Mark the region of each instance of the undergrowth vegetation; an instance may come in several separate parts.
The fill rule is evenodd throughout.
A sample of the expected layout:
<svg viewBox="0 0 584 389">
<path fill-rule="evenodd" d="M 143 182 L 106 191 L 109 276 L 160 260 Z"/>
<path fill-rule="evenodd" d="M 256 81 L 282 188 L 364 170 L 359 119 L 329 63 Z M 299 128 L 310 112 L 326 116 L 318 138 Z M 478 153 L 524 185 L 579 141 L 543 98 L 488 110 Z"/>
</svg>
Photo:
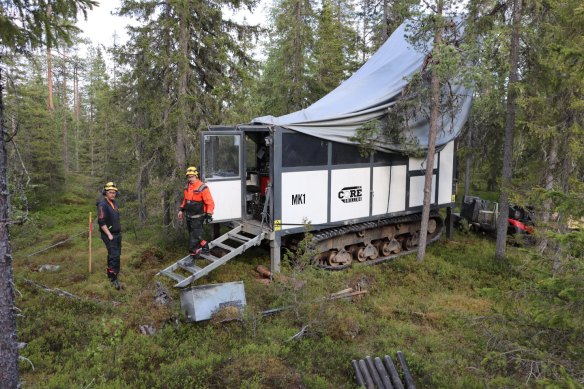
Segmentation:
<svg viewBox="0 0 584 389">
<path fill-rule="evenodd" d="M 376 266 L 356 265 L 344 272 L 326 272 L 307 265 L 305 255 L 289 253 L 283 273 L 270 283 L 262 282 L 254 269 L 259 265 L 269 265 L 269 251 L 259 246 L 224 265 L 197 283 L 202 284 L 243 280 L 248 304 L 239 320 L 187 323 L 180 311 L 179 296 L 169 280 L 156 277 L 156 273 L 182 256 L 186 241 L 168 242 L 156 229 L 138 229 L 124 232 L 121 281 L 124 289 L 120 292 L 111 286 L 105 275 L 105 250 L 97 232 L 93 236 L 93 273 L 88 272 L 87 217 L 94 208 L 92 201 L 70 201 L 83 196 L 74 193 L 32 216 L 29 222 L 12 230 L 17 297 L 19 342 L 26 342 L 20 367 L 25 387 L 36 388 L 196 388 L 352 388 L 356 386 L 350 360 L 404 351 L 418 388 L 581 387 L 584 378 L 583 293 L 584 270 L 579 255 L 572 255 L 560 273 L 552 274 L 552 262 L 528 247 L 509 247 L 509 261 L 500 264 L 494 261 L 494 242 L 487 237 L 458 233 L 449 241 L 444 238 L 429 247 L 425 262 L 417 263 L 414 255 Z M 328 300 L 327 295 L 348 288 L 367 292 L 350 299 Z M 173 299 L 166 305 L 155 301 L 161 289 Z M 39 272 L 43 264 L 60 265 L 56 272 Z M 68 242 L 37 254 L 28 255 L 69 238 Z M 272 308 L 285 308 L 272 316 L 261 313 Z M 123 223 L 132 216 L 123 214 Z M 154 331 L 143 332 L 144 325 Z M 57 292 L 68 291 L 73 297 Z"/>
</svg>

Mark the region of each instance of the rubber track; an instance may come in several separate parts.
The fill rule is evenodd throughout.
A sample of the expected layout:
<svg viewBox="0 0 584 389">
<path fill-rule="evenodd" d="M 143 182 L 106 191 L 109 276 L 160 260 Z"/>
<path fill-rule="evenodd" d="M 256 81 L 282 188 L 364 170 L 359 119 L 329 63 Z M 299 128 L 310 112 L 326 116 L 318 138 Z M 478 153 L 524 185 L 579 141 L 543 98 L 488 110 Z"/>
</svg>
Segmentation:
<svg viewBox="0 0 584 389">
<path fill-rule="evenodd" d="M 346 234 L 351 233 L 355 233 L 359 231 L 364 230 L 382 227 L 390 225 L 415 222 L 421 220 L 421 213 L 409 215 L 399 217 L 383 219 L 384 220 L 366 222 L 352 225 L 333 228 L 318 232 L 314 234 L 312 242 L 314 246 L 322 241 Z M 417 246 L 414 249 L 397 253 L 389 256 L 359 263 L 366 265 L 372 265 L 392 260 L 401 256 L 410 254 L 417 251 Z M 440 238 L 444 226 L 444 222 L 441 216 L 436 212 L 431 212 L 430 217 L 439 219 L 439 232 L 426 243 L 428 244 L 432 243 Z M 352 264 L 339 266 L 333 266 L 318 264 L 317 267 L 328 270 L 343 270 L 352 266 Z"/>
</svg>

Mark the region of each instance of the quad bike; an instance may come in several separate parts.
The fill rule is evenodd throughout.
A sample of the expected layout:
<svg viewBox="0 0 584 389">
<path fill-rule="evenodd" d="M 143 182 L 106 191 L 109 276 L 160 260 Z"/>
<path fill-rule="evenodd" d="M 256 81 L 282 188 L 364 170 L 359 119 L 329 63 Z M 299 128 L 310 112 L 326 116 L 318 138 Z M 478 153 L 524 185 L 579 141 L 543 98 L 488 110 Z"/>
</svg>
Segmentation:
<svg viewBox="0 0 584 389">
<path fill-rule="evenodd" d="M 497 219 L 499 215 L 499 204 L 496 202 L 485 200 L 475 196 L 464 196 L 460 214 L 454 214 L 454 223 L 460 228 L 466 224 L 470 230 L 479 232 L 490 233 L 495 233 L 497 226 Z M 534 232 L 534 219 L 532 211 L 529 207 L 527 209 L 510 203 L 508 221 L 507 234 L 516 238 L 520 237 L 531 238 Z"/>
</svg>

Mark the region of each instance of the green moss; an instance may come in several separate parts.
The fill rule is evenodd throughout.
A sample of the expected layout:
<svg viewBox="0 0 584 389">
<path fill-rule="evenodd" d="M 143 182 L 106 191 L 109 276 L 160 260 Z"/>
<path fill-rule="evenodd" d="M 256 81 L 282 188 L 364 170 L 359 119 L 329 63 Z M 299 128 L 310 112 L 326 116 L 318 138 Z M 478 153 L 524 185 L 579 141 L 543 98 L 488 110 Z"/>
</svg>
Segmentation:
<svg viewBox="0 0 584 389">
<path fill-rule="evenodd" d="M 582 312 L 583 267 L 577 259 L 570 263 L 570 272 L 552 276 L 551 261 L 528 248 L 508 247 L 509 261 L 494 262 L 494 240 L 471 234 L 455 234 L 453 241 L 443 240 L 429 247 L 425 261 L 419 264 L 411 254 L 377 266 L 356 266 L 344 272 L 326 272 L 306 266 L 284 266 L 286 278 L 268 284 L 258 282 L 257 265 L 269 265 L 269 252 L 261 247 L 255 248 L 211 273 L 199 284 L 243 280 L 248 304 L 241 321 L 220 324 L 181 322 L 177 293 L 171 281 L 154 276 L 159 270 L 181 257 L 185 250 L 184 231 L 180 230 L 174 238 L 155 227 L 126 229 L 122 259 L 122 292 L 115 291 L 105 276 L 105 250 L 97 234 L 92 235 L 93 273 L 88 272 L 88 244 L 86 236 L 75 237 L 67 246 L 56 247 L 33 256 L 26 256 L 51 244 L 58 238 L 71 237 L 87 228 L 88 211 L 94 211 L 94 198 L 76 187 L 54 205 L 30 215 L 32 222 L 13 228 L 15 282 L 18 289 L 17 304 L 24 316 L 18 319 L 18 339 L 28 344 L 20 353 L 35 365 L 34 371 L 26 361 L 20 363 L 22 378 L 30 388 L 92 387 L 97 388 L 205 388 L 228 387 L 268 388 L 275 387 L 355 388 L 351 360 L 371 356 L 394 355 L 399 349 L 405 353 L 418 388 L 520 387 L 526 386 L 576 387 L 584 362 Z M 333 292 L 358 286 L 369 293 L 348 301 L 323 299 Z M 175 301 L 167 307 L 154 302 L 157 280 L 165 286 Z M 26 279 L 74 294 L 80 299 L 57 296 L 26 283 Z M 35 270 L 45 262 L 62 266 L 57 273 L 40 273 Z M 275 316 L 263 317 L 260 311 L 278 307 L 289 307 Z M 140 333 L 140 325 L 150 325 L 158 331 L 151 336 Z M 305 325 L 307 330 L 298 340 L 291 340 Z M 139 226 L 128 215 L 125 226 Z M 534 365 L 540 375 L 529 378 Z M 88 197 L 86 205 L 76 201 Z"/>
</svg>

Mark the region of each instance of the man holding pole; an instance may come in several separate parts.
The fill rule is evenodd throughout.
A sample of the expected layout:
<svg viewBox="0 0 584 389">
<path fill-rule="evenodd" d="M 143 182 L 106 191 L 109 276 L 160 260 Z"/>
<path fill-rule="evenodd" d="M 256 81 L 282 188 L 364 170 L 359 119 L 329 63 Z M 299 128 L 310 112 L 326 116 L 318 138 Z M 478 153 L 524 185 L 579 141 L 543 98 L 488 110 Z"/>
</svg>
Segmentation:
<svg viewBox="0 0 584 389">
<path fill-rule="evenodd" d="M 120 262 L 122 242 L 120 218 L 118 207 L 115 199 L 119 193 L 116 185 L 112 182 L 106 183 L 102 192 L 105 198 L 97 204 L 98 218 L 98 224 L 100 229 L 101 237 L 106 246 L 108 254 L 107 259 L 107 275 L 113 285 L 117 290 L 121 289 L 117 276 L 120 271 Z"/>
</svg>

